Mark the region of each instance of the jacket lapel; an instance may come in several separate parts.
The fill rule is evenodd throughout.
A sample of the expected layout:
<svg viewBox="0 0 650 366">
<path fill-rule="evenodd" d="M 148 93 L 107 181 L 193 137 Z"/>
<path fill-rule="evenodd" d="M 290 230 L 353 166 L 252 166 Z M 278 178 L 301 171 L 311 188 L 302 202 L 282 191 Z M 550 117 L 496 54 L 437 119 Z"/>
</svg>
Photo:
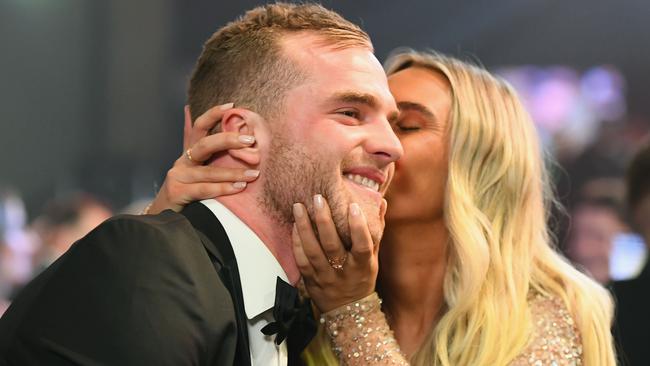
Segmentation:
<svg viewBox="0 0 650 366">
<path fill-rule="evenodd" d="M 247 323 L 240 278 L 236 259 L 229 239 L 222 225 L 210 210 L 199 202 L 193 202 L 180 213 L 185 216 L 195 229 L 204 235 L 209 241 L 202 239 L 203 244 L 210 257 L 221 280 L 230 293 L 235 309 L 238 336 L 237 343 L 237 350 L 234 362 L 235 365 L 251 365 Z"/>
</svg>

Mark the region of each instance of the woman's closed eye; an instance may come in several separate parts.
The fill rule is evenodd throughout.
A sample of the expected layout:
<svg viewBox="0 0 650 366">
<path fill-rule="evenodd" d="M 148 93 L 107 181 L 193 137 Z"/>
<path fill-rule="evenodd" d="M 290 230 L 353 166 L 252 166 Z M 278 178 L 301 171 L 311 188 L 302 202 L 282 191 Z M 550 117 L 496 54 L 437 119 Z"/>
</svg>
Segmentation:
<svg viewBox="0 0 650 366">
<path fill-rule="evenodd" d="M 401 132 L 411 132 L 415 131 L 420 130 L 421 126 L 417 123 L 411 122 L 399 122 L 396 124 L 396 128 Z"/>
</svg>

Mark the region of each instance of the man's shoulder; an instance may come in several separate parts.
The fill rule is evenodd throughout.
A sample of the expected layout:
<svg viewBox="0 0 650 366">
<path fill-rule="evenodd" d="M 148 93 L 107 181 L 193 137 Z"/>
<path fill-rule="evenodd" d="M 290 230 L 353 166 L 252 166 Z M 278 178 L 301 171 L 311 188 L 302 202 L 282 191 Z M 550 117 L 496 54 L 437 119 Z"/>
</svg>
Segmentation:
<svg viewBox="0 0 650 366">
<path fill-rule="evenodd" d="M 177 232 L 180 230 L 191 230 L 191 225 L 183 215 L 170 210 L 166 210 L 156 215 L 142 215 L 122 214 L 111 217 L 98 226 L 94 231 L 101 231 L 114 232 L 117 234 L 129 234 L 133 232 L 142 232 L 156 235 L 169 235 Z"/>
<path fill-rule="evenodd" d="M 0 322 L 0 365 L 3 351 L 18 360 L 15 364 L 23 364 L 23 356 L 41 352 L 39 362 L 33 364 L 52 364 L 51 359 L 79 355 L 102 364 L 130 365 L 149 364 L 171 365 L 184 364 L 196 364 L 207 355 L 221 355 L 220 347 L 225 344 L 233 345 L 236 341 L 234 306 L 227 289 L 217 273 L 196 232 L 183 216 L 172 212 L 165 212 L 159 215 L 145 216 L 120 215 L 108 220 L 72 246 L 70 250 L 22 291 Z M 29 343 L 19 343 L 17 333 Z M 96 337 L 103 334 L 101 342 Z M 234 351 L 228 350 L 229 358 Z"/>
<path fill-rule="evenodd" d="M 110 242 L 111 247 L 116 249 L 124 247 L 136 250 L 153 245 L 156 246 L 177 245 L 190 242 L 200 242 L 199 236 L 184 216 L 169 209 L 157 215 L 135 215 L 123 214 L 114 216 L 105 221 L 76 243 L 75 245 L 93 245 L 97 243 Z M 137 246 L 129 246 L 135 242 Z"/>
<path fill-rule="evenodd" d="M 86 269 L 90 264 L 113 263 L 113 274 L 122 273 L 130 275 L 137 273 L 144 275 L 158 276 L 166 271 L 179 271 L 214 275 L 214 268 L 200 236 L 186 218 L 182 215 L 169 210 L 157 215 L 117 215 L 105 221 L 73 245 L 61 259 L 61 267 L 72 266 Z"/>
</svg>

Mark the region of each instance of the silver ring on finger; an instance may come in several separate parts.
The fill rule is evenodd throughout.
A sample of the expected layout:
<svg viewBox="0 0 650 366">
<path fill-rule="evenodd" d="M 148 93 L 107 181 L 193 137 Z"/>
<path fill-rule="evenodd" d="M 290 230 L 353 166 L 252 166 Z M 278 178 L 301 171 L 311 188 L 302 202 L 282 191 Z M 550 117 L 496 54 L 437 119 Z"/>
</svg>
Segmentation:
<svg viewBox="0 0 650 366">
<path fill-rule="evenodd" d="M 347 254 L 337 257 L 329 257 L 327 258 L 329 263 L 332 268 L 339 271 L 343 269 L 343 265 L 344 265 L 347 259 Z"/>
</svg>

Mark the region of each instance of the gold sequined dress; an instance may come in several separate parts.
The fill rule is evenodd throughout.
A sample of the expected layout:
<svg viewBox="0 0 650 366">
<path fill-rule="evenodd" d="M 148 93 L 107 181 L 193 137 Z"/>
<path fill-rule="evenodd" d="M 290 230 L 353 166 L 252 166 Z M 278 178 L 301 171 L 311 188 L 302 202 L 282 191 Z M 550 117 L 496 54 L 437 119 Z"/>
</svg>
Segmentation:
<svg viewBox="0 0 650 366">
<path fill-rule="evenodd" d="M 338 357 L 342 365 L 409 365 L 404 355 L 400 350 L 381 310 L 381 301 L 375 292 L 360 301 L 347 305 L 322 315 L 321 320 L 331 339 L 334 352 Z M 548 366 L 582 365 L 582 353 L 581 340 L 574 320 L 560 299 L 535 294 L 529 298 L 533 327 L 531 338 L 525 350 L 511 362 L 510 366 Z"/>
</svg>

